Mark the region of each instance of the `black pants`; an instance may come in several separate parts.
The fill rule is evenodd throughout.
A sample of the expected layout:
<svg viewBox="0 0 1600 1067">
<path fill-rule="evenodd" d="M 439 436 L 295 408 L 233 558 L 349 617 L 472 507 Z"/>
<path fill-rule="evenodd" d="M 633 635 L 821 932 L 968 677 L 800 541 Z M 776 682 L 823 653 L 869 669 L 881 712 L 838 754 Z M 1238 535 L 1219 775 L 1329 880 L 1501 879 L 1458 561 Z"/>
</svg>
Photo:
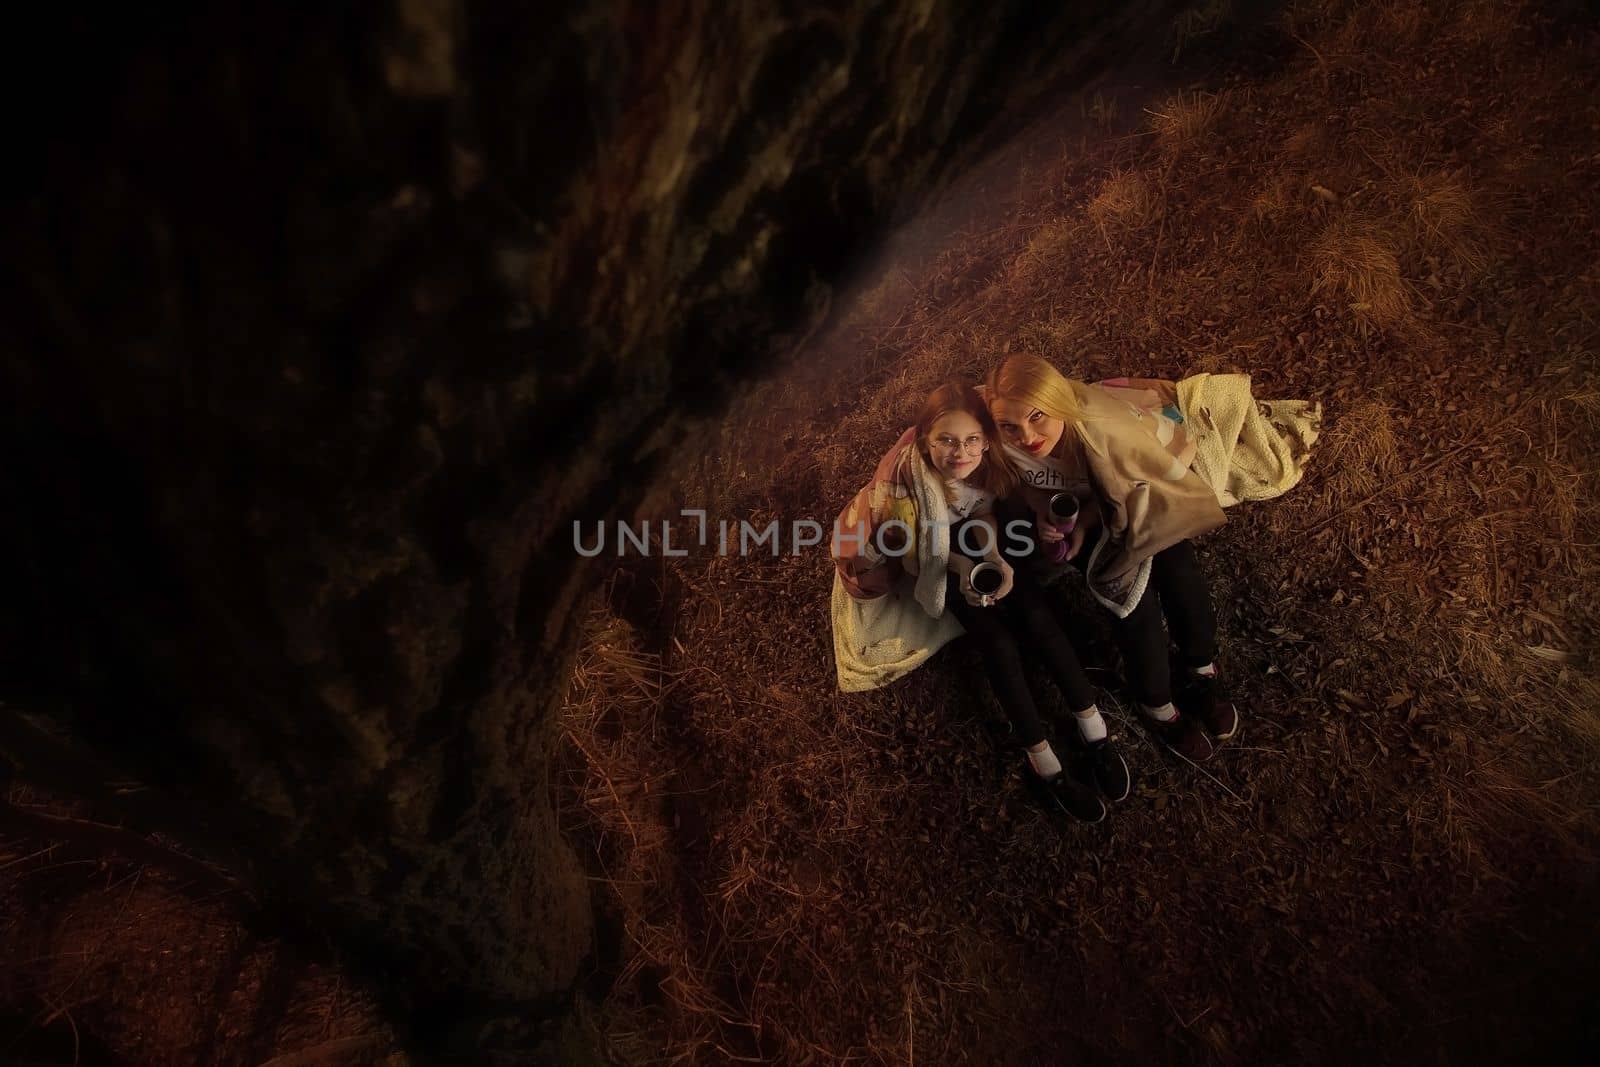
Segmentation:
<svg viewBox="0 0 1600 1067">
<path fill-rule="evenodd" d="M 1199 567 L 1192 543 L 1185 540 L 1153 556 L 1151 579 L 1137 607 L 1127 618 L 1113 621 L 1115 635 L 1125 662 L 1129 686 L 1136 700 L 1148 707 L 1160 707 L 1172 699 L 1168 642 L 1168 630 L 1185 667 L 1198 667 L 1214 662 L 1217 653 L 1215 617 L 1206 581 Z M 1079 555 L 1086 563 L 1087 550 Z"/>
<path fill-rule="evenodd" d="M 1024 672 L 1025 655 L 1039 657 L 1075 712 L 1095 705 L 1095 695 L 1068 638 L 1052 612 L 1043 591 L 1023 574 L 1017 573 L 1013 588 L 1000 602 L 989 607 L 970 606 L 962 595 L 959 577 L 952 566 L 947 578 L 946 605 L 978 646 L 996 696 L 1012 724 L 1017 740 L 1030 747 L 1045 738 L 1045 729 Z"/>
</svg>

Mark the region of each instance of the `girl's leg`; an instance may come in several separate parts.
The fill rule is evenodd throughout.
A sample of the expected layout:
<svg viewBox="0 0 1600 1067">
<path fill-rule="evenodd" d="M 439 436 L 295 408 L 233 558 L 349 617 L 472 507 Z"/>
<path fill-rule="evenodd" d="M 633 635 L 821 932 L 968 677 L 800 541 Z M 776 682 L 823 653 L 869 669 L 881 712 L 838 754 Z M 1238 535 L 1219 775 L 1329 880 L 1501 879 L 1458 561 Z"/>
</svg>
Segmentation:
<svg viewBox="0 0 1600 1067">
<path fill-rule="evenodd" d="M 1070 641 L 1050 607 L 1043 590 L 1019 574 L 1013 589 L 1004 602 L 1016 631 L 1018 641 L 1039 655 L 1074 713 L 1095 707 L 1095 694 Z"/>
<path fill-rule="evenodd" d="M 1094 689 L 1083 670 L 1069 638 L 1051 609 L 1043 590 L 1029 580 L 1020 580 L 1004 602 L 1020 643 L 1040 656 L 1068 702 L 1093 778 L 1107 799 L 1117 801 L 1125 800 L 1131 790 L 1131 779 L 1126 763 L 1110 742 L 1107 725 L 1097 706 Z"/>
<path fill-rule="evenodd" d="M 1032 771 L 1025 776 L 1049 807 L 1087 822 L 1097 822 L 1107 813 L 1104 803 L 1093 789 L 1077 780 L 1063 768 L 1045 737 L 1044 729 L 1024 675 L 1021 655 L 999 607 L 972 607 L 961 595 L 959 581 L 953 571 L 948 578 L 946 604 L 978 644 L 990 676 L 991 683 L 1018 736 L 1026 746 Z"/>
<path fill-rule="evenodd" d="M 1159 591 L 1162 609 L 1185 666 L 1191 668 L 1203 667 L 1214 662 L 1217 652 L 1215 616 L 1206 580 L 1199 566 L 1192 543 L 1185 540 L 1157 554 L 1153 560 L 1152 579 Z"/>
<path fill-rule="evenodd" d="M 959 579 L 952 569 L 947 582 L 946 608 L 954 613 L 968 634 L 978 646 L 996 696 L 1013 726 L 1018 740 L 1031 748 L 1045 740 L 1045 730 L 1024 674 L 1022 657 L 998 607 L 975 607 L 967 603 L 961 593 Z"/>
</svg>

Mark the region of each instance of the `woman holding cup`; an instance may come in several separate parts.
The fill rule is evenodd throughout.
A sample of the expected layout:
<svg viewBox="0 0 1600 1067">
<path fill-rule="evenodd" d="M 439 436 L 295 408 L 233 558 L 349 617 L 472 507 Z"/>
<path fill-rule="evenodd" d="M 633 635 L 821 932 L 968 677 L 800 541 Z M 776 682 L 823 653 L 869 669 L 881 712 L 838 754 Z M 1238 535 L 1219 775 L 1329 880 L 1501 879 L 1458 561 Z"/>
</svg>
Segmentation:
<svg viewBox="0 0 1600 1067">
<path fill-rule="evenodd" d="M 1222 525 L 1224 517 L 1214 488 L 1189 467 L 1195 450 L 1175 409 L 1145 409 L 1132 399 L 1143 387 L 1126 380 L 1092 386 L 1069 380 L 1047 362 L 1035 356 L 1011 356 L 994 368 L 986 384 L 986 399 L 1002 438 L 1021 471 L 1024 495 L 1034 512 L 1044 562 L 1077 562 L 1095 599 L 1111 611 L 1130 686 L 1146 725 L 1161 743 L 1194 762 L 1211 757 L 1214 743 L 1233 737 L 1240 726 L 1237 708 L 1221 694 L 1216 666 L 1216 626 L 1208 589 L 1189 539 Z M 1168 660 L 1169 630 L 1185 666 L 1175 686 Z M 1061 500 L 1064 495 L 1076 498 L 1080 511 Z M 1057 517 L 1073 511 L 1071 523 Z"/>
<path fill-rule="evenodd" d="M 1042 555 L 1050 564 L 1057 565 L 1069 561 L 1070 549 L 1067 537 L 1076 527 L 1081 508 L 1077 495 L 1069 492 L 1056 492 L 1050 496 L 1045 508 L 1038 516 L 1038 524 L 1041 529 L 1050 529 L 1055 536 L 1045 545 Z"/>
</svg>

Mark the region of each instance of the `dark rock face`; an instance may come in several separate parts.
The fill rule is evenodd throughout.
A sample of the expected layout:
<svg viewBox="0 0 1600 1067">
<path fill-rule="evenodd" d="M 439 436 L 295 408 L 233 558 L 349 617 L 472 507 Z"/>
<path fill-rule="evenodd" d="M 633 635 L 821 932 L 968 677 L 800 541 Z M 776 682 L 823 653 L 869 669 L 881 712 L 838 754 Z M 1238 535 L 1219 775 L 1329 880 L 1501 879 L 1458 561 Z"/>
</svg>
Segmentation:
<svg viewBox="0 0 1600 1067">
<path fill-rule="evenodd" d="M 83 744 L 188 799 L 197 824 L 233 838 L 255 871 L 403 970 L 415 989 L 530 1002 L 568 990 L 592 936 L 582 869 L 554 829 L 546 768 L 572 605 L 585 577 L 572 551 L 571 520 L 627 512 L 652 484 L 663 452 L 691 435 L 776 349 L 768 339 L 816 310 L 833 279 L 891 215 L 959 166 L 961 149 L 1055 78 L 1088 72 L 1109 49 L 1156 25 L 1174 4 L 1040 5 L 1028 2 L 592 3 L 554 9 L 504 0 L 396 0 L 379 6 L 198 4 L 56 21 L 28 36 L 19 72 L 35 100 L 4 213 L 9 299 L 0 380 L 7 417 L 5 696 L 57 717 Z"/>
</svg>

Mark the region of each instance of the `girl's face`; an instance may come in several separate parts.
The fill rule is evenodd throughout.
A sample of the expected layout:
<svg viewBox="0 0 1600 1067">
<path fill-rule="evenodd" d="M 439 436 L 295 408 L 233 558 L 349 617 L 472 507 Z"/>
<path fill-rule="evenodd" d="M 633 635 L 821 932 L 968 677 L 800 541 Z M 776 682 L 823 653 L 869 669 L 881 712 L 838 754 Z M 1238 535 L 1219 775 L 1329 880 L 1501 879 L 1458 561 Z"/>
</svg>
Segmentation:
<svg viewBox="0 0 1600 1067">
<path fill-rule="evenodd" d="M 978 420 L 966 412 L 958 410 L 946 413 L 933 422 L 927 438 L 930 462 L 945 479 L 961 479 L 973 473 L 981 462 L 989 445 Z"/>
<path fill-rule="evenodd" d="M 990 409 L 1001 435 L 1008 441 L 1033 455 L 1042 456 L 1051 454 L 1060 440 L 1064 427 L 1064 422 L 1048 415 L 1024 401 L 1006 397 L 996 397 L 990 400 Z"/>
</svg>

